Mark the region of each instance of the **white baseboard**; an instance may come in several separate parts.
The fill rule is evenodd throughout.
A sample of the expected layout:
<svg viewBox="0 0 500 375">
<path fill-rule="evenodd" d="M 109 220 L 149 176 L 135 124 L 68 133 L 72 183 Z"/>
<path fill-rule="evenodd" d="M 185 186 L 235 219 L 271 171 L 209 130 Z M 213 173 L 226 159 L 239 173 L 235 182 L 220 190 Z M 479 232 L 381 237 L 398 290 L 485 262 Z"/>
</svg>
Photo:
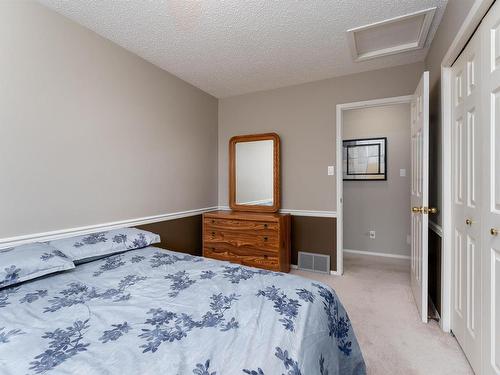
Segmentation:
<svg viewBox="0 0 500 375">
<path fill-rule="evenodd" d="M 34 242 L 49 241 L 73 236 L 89 234 L 98 231 L 104 231 L 126 227 L 130 227 L 177 219 L 198 215 L 210 211 L 215 210 L 219 207 L 215 206 L 216 207 L 210 207 L 151 216 L 99 224 L 65 229 L 38 233 L 17 236 L 4 238 L 0 238 L 0 249 L 21 245 L 22 244 Z"/>
<path fill-rule="evenodd" d="M 337 217 L 337 212 L 335 211 L 312 210 L 305 210 L 285 209 L 280 209 L 279 212 L 282 213 L 287 213 L 296 216 L 324 217 L 335 218 Z M 218 209 L 221 210 L 229 210 L 231 209 L 227 206 L 219 206 Z"/>
<path fill-rule="evenodd" d="M 363 255 L 373 256 L 384 257 L 402 259 L 410 259 L 410 256 L 402 255 L 387 253 L 373 252 L 356 250 L 348 249 L 344 249 L 343 252 L 348 253 Z"/>
<path fill-rule="evenodd" d="M 331 275 L 340 276 L 340 272 L 339 274 L 338 271 L 330 270 L 330 273 Z M 292 264 L 290 265 L 291 269 L 298 270 L 298 265 Z"/>
</svg>

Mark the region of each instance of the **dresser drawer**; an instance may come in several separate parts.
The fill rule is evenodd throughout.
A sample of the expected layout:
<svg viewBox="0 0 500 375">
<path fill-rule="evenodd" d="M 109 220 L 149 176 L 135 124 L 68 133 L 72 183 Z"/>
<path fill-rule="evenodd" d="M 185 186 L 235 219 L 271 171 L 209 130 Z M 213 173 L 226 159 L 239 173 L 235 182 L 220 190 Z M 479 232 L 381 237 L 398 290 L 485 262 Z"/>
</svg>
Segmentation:
<svg viewBox="0 0 500 375">
<path fill-rule="evenodd" d="M 279 271 L 279 258 L 277 253 L 270 253 L 255 249 L 250 253 L 246 250 L 239 249 L 229 246 L 231 245 L 217 244 L 206 244 L 203 250 L 203 256 L 219 260 L 229 261 L 233 263 Z"/>
<path fill-rule="evenodd" d="M 272 260 L 268 259 L 260 258 L 251 258 L 253 259 L 249 259 L 243 260 L 241 264 L 246 266 L 267 269 L 273 271 L 279 272 L 282 271 L 282 270 L 279 263 L 279 259 L 277 258 Z"/>
<path fill-rule="evenodd" d="M 267 233 L 272 232 L 278 232 L 279 226 L 277 222 L 250 221 L 248 220 L 236 220 L 216 218 L 206 217 L 204 220 L 204 226 L 215 230 L 238 231 L 262 233 L 265 232 Z"/>
<path fill-rule="evenodd" d="M 273 250 L 268 250 L 264 248 L 256 248 L 258 247 L 250 248 L 242 248 L 236 247 L 231 244 L 221 242 L 217 242 L 205 241 L 204 246 L 204 251 L 206 250 L 222 254 L 231 254 L 240 257 L 245 257 L 249 255 L 260 257 L 266 259 L 271 258 L 278 257 L 278 252 Z"/>
<path fill-rule="evenodd" d="M 244 248 L 259 249 L 276 252 L 279 248 L 279 238 L 277 233 L 263 234 L 254 234 L 247 232 L 242 232 L 219 230 L 208 228 L 204 229 L 203 237 L 206 243 L 224 243 L 237 248 Z"/>
</svg>

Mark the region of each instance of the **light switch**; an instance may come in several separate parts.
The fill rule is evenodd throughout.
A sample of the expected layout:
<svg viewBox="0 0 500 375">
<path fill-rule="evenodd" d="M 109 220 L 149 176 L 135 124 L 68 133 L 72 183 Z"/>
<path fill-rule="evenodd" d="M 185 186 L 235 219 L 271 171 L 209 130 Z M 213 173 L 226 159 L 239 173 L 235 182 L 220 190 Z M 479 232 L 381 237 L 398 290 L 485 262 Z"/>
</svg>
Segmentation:
<svg viewBox="0 0 500 375">
<path fill-rule="evenodd" d="M 400 176 L 402 177 L 406 177 L 406 169 L 400 169 Z"/>
<path fill-rule="evenodd" d="M 334 166 L 328 166 L 328 174 L 329 176 L 333 176 L 335 174 L 335 170 Z"/>
</svg>

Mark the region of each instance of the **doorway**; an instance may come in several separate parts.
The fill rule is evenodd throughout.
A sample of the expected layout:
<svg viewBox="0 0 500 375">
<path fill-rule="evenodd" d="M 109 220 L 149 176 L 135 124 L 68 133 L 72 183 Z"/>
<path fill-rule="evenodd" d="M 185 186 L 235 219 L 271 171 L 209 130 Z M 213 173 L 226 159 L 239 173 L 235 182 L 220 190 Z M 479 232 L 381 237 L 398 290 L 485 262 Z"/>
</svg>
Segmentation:
<svg viewBox="0 0 500 375">
<path fill-rule="evenodd" d="M 376 134 L 369 129 L 349 129 L 349 133 L 344 136 L 345 128 L 345 120 L 350 121 L 367 115 L 367 112 L 363 113 L 363 110 L 374 110 L 387 108 L 395 106 L 410 107 L 413 96 L 409 95 L 403 96 L 379 99 L 367 101 L 349 103 L 337 105 L 337 122 L 336 147 L 337 153 L 336 157 L 337 181 L 337 266 L 337 270 L 342 275 L 344 271 L 344 249 L 359 252 L 365 250 L 359 249 L 349 249 L 344 246 L 344 224 L 344 168 L 344 152 L 343 141 L 356 134 L 365 134 L 364 138 L 372 138 Z M 362 244 L 364 240 L 370 241 L 370 228 L 363 228 L 363 230 L 359 230 L 355 243 Z M 359 186 L 359 184 L 364 184 L 365 181 L 356 181 L 357 191 L 362 190 L 364 186 Z M 371 186 L 382 181 L 367 181 Z M 406 205 L 406 208 L 409 204 L 409 198 Z M 407 123 L 409 128 L 409 118 Z M 410 141 L 408 138 L 408 148 Z M 409 187 L 408 189 L 408 198 L 409 196 Z M 376 238 L 376 229 L 375 231 L 375 240 Z M 349 232 L 352 231 L 350 227 Z"/>
<path fill-rule="evenodd" d="M 411 139 L 409 147 L 411 153 L 410 184 L 410 198 L 405 205 L 404 201 L 398 205 L 402 208 L 406 207 L 408 214 L 402 213 L 402 216 L 410 215 L 411 220 L 410 253 L 410 283 L 415 302 L 422 322 L 427 323 L 428 317 L 428 215 L 436 213 L 437 209 L 428 207 L 429 195 L 428 179 L 429 175 L 429 73 L 424 71 L 413 95 L 337 105 L 336 130 L 337 170 L 337 260 L 338 270 L 341 275 L 344 269 L 344 187 L 343 182 L 351 162 L 348 158 L 348 152 L 344 151 L 343 143 L 344 121 L 346 111 L 402 104 L 410 105 L 410 129 Z M 384 215 L 390 215 L 386 206 L 378 211 L 378 221 Z M 401 169 L 400 176 L 406 173 Z M 365 160 L 363 166 L 367 165 Z"/>
<path fill-rule="evenodd" d="M 411 107 L 409 103 L 400 103 L 381 106 L 346 110 L 343 115 L 343 226 L 344 254 L 357 254 L 410 260 L 410 242 L 411 216 L 408 209 L 411 196 L 410 194 L 411 184 L 409 172 L 411 168 L 410 144 L 411 140 Z"/>
</svg>

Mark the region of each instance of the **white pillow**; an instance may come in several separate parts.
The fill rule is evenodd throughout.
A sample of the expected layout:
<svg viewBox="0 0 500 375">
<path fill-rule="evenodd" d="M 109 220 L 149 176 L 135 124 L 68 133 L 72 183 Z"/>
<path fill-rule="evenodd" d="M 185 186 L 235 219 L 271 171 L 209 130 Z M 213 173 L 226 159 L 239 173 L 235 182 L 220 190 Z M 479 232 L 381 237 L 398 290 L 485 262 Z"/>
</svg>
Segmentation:
<svg viewBox="0 0 500 375">
<path fill-rule="evenodd" d="M 152 244 L 160 242 L 160 236 L 154 233 L 133 228 L 123 228 L 104 232 L 99 232 L 86 235 L 73 237 L 52 241 L 49 243 L 62 252 L 71 259 L 76 262 L 81 262 L 90 258 L 99 258 L 108 255 L 129 250 L 146 247 Z"/>
<path fill-rule="evenodd" d="M 70 269 L 75 267 L 74 263 L 64 254 L 49 244 L 43 243 L 33 243 L 6 249 L 0 250 L 0 289 L 12 285 L 48 274 Z"/>
</svg>

